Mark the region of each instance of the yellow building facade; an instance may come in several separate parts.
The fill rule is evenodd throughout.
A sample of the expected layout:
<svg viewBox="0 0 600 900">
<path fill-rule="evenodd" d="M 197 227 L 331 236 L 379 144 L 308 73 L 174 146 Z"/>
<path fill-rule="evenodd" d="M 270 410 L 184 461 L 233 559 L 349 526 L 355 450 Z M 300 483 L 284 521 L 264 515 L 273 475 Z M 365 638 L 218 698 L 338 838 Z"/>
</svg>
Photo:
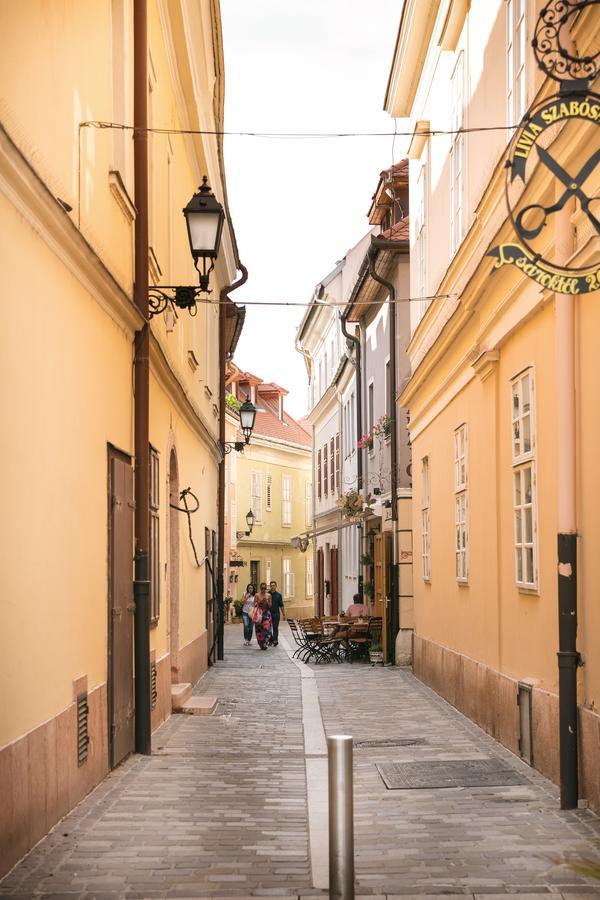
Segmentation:
<svg viewBox="0 0 600 900">
<path fill-rule="evenodd" d="M 519 239 L 506 211 L 505 186 L 509 139 L 528 108 L 558 89 L 538 68 L 531 46 L 540 7 L 529 0 L 421 3 L 406 0 L 386 96 L 387 112 L 410 122 L 411 295 L 424 298 L 412 306 L 411 377 L 398 402 L 409 408 L 412 451 L 415 619 L 414 673 L 512 750 L 558 783 L 560 779 L 559 726 L 559 623 L 557 577 L 557 533 L 562 531 L 559 484 L 564 484 L 564 434 L 572 425 L 574 482 L 571 496 L 578 538 L 578 649 L 584 666 L 578 669 L 579 797 L 600 809 L 600 661 L 593 651 L 600 638 L 600 609 L 595 597 L 599 568 L 594 548 L 600 527 L 596 457 L 598 356 L 594 346 L 599 322 L 598 293 L 568 298 L 536 283 L 516 266 L 496 267 L 490 250 Z M 600 241 L 578 201 L 559 216 L 550 216 L 536 246 L 543 257 L 558 265 L 591 266 L 600 264 Z M 544 145 L 565 170 L 578 173 L 599 143 L 597 126 L 578 118 L 549 134 Z M 519 203 L 551 205 L 564 191 L 536 155 Z M 571 364 L 575 391 L 566 401 L 563 393 L 565 303 L 572 312 L 574 324 Z M 581 18 L 572 35 L 580 55 L 586 55 L 593 36 Z M 586 194 L 594 197 L 600 185 L 597 168 L 586 185 Z"/>
<path fill-rule="evenodd" d="M 276 580 L 289 617 L 304 617 L 314 614 L 314 581 L 312 549 L 309 545 L 304 553 L 298 546 L 292 546 L 292 539 L 307 530 L 312 520 L 312 439 L 302 425 L 287 414 L 284 408 L 285 389 L 238 370 L 230 380 L 230 389 L 238 399 L 250 398 L 257 408 L 254 431 L 250 442 L 236 459 L 235 474 L 237 522 L 237 556 L 245 565 L 235 569 L 238 579 L 232 594 L 234 599 L 240 599 L 248 583 L 253 582 L 258 589 L 259 582 Z M 250 535 L 246 515 L 251 510 L 255 517 Z"/>
<path fill-rule="evenodd" d="M 4 325 L 0 342 L 4 436 L 0 450 L 6 506 L 0 533 L 3 554 L 0 617 L 0 876 L 133 749 L 133 629 L 134 339 L 145 322 L 133 302 L 135 205 L 132 131 L 83 124 L 98 122 L 132 125 L 134 0 L 94 3 L 0 3 L 0 261 L 4 283 Z M 151 596 L 152 728 L 171 714 L 171 683 L 196 681 L 207 667 L 213 589 L 206 577 L 205 552 L 216 555 L 219 409 L 218 306 L 202 303 L 195 317 L 170 309 L 152 319 L 150 342 L 151 548 Z M 196 285 L 182 210 L 206 173 L 217 199 L 227 205 L 220 138 L 176 134 L 180 129 L 222 130 L 223 68 L 218 0 L 202 3 L 148 1 L 148 96 L 150 125 L 174 132 L 149 134 L 149 283 Z M 227 222 L 211 285 L 214 297 L 234 279 L 238 261 L 233 231 Z M 186 516 L 169 505 L 182 505 L 180 491 L 189 485 L 199 502 L 191 523 L 198 561 L 189 540 Z"/>
</svg>

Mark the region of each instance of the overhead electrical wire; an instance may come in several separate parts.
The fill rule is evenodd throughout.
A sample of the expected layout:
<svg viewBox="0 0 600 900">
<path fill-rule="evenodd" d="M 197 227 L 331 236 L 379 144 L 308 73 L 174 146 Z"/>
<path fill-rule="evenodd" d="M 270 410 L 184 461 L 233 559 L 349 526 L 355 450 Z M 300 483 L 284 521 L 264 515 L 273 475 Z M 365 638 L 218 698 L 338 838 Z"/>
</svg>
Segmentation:
<svg viewBox="0 0 600 900">
<path fill-rule="evenodd" d="M 326 308 L 343 307 L 348 306 L 348 301 L 342 301 L 322 302 L 317 300 L 301 301 L 283 301 L 244 300 L 240 298 L 236 303 L 245 306 L 290 307 L 307 307 L 314 306 Z M 423 297 L 414 297 L 396 298 L 393 302 L 397 304 L 416 302 L 430 302 L 436 300 L 458 300 L 458 295 L 454 293 L 436 294 Z M 217 299 L 213 300 L 209 297 L 196 298 L 196 303 L 212 305 L 229 305 L 232 301 Z M 172 288 L 172 286 L 150 285 L 150 290 L 163 291 Z M 351 305 L 370 305 L 375 301 L 361 302 L 354 301 Z"/>
<path fill-rule="evenodd" d="M 96 120 L 80 122 L 80 128 L 112 129 L 127 130 L 138 133 L 147 133 L 173 135 L 199 135 L 248 137 L 274 139 L 320 139 L 343 138 L 382 137 L 395 139 L 399 137 L 413 137 L 464 134 L 482 132 L 516 130 L 522 123 L 514 125 L 498 125 L 474 127 L 455 129 L 420 129 L 402 132 L 396 130 L 383 132 L 267 132 L 160 128 L 161 127 L 138 128 L 133 126 Z"/>
</svg>

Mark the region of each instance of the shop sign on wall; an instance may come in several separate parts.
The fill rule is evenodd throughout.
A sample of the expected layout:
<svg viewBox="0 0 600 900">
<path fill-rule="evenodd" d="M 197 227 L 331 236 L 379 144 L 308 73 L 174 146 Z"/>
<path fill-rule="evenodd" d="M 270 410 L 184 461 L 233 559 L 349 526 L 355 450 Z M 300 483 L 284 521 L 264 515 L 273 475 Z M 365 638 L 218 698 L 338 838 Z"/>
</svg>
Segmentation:
<svg viewBox="0 0 600 900">
<path fill-rule="evenodd" d="M 560 93 L 547 98 L 529 111 L 512 139 L 506 164 L 507 171 L 505 189 L 508 212 L 519 241 L 501 244 L 488 252 L 495 259 L 494 270 L 509 265 L 515 266 L 541 286 L 556 293 L 579 294 L 600 290 L 600 260 L 586 267 L 561 266 L 543 257 L 545 244 L 544 228 L 572 197 L 578 199 L 582 211 L 596 234 L 600 236 L 600 198 L 590 195 L 586 183 L 600 163 L 600 141 L 595 128 L 586 130 L 585 139 L 588 146 L 596 148 L 576 173 L 560 161 L 561 149 L 567 143 L 560 136 L 561 127 L 573 120 L 579 120 L 587 125 L 600 126 L 600 96 L 589 89 L 589 83 L 598 73 L 598 54 L 586 58 L 570 55 L 561 45 L 561 30 L 569 26 L 573 16 L 582 13 L 585 7 L 595 6 L 600 0 L 551 0 L 540 14 L 533 43 L 539 66 L 551 77 L 561 82 Z M 524 203 L 523 198 L 529 183 L 542 180 L 538 177 L 540 166 L 551 174 L 555 186 L 554 201 L 545 205 L 540 202 Z M 572 151 L 572 133 L 568 147 Z"/>
</svg>

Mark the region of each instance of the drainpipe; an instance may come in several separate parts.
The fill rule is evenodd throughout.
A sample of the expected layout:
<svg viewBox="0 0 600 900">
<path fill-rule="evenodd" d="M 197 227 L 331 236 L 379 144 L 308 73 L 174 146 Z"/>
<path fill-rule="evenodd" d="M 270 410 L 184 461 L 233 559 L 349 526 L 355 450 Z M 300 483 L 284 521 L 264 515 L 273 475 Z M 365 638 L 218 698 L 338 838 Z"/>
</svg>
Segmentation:
<svg viewBox="0 0 600 900">
<path fill-rule="evenodd" d="M 395 663 L 395 643 L 400 624 L 398 590 L 398 537 L 397 532 L 398 476 L 397 441 L 397 417 L 395 393 L 396 389 L 396 291 L 393 283 L 384 279 L 377 274 L 375 268 L 375 262 L 378 250 L 376 239 L 372 238 L 368 252 L 369 272 L 374 281 L 380 284 L 387 289 L 389 296 L 389 342 L 390 364 L 390 391 L 392 395 L 392 400 L 390 412 L 391 424 L 391 442 L 390 446 L 391 466 L 391 503 L 393 540 L 392 545 L 393 553 L 392 572 L 390 629 L 391 633 L 389 642 L 391 663 Z"/>
<path fill-rule="evenodd" d="M 225 439 L 226 412 L 225 395 L 226 367 L 227 357 L 225 343 L 227 302 L 230 292 L 239 288 L 247 281 L 248 272 L 245 266 L 238 260 L 238 267 L 242 274 L 237 281 L 221 289 L 220 294 L 219 317 L 219 442 L 222 449 L 224 447 Z M 222 452 L 218 473 L 218 532 L 219 536 L 217 562 L 217 601 L 219 613 L 219 618 L 217 640 L 217 660 L 224 660 L 224 582 L 223 578 L 224 560 L 225 504 L 225 456 Z"/>
<path fill-rule="evenodd" d="M 345 311 L 340 318 L 341 330 L 346 340 L 354 344 L 356 355 L 356 439 L 357 445 L 362 436 L 362 379 L 361 348 L 360 339 L 356 336 L 347 330 L 347 322 L 346 318 L 347 312 Z M 363 484 L 363 451 L 357 448 L 357 485 L 359 492 L 362 488 Z M 358 570 L 358 592 L 362 603 L 364 594 L 364 588 L 362 570 L 362 566 L 359 559 Z M 364 536 L 361 530 L 360 547 L 361 555 L 363 551 L 363 540 Z"/>
<path fill-rule="evenodd" d="M 149 350 L 150 328 L 148 318 L 148 173 L 147 94 L 148 87 L 147 64 L 147 0 L 134 0 L 134 185 L 137 213 L 135 221 L 135 255 L 134 302 L 146 321 L 142 329 L 136 333 L 134 348 L 134 391 L 135 494 L 134 667 L 135 689 L 135 751 L 145 755 L 151 755 L 151 699 L 150 676 L 150 581 L 149 558 L 150 522 L 149 497 L 150 465 L 149 442 Z"/>
<path fill-rule="evenodd" d="M 559 640 L 558 661 L 559 677 L 560 809 L 575 809 L 578 803 L 578 735 L 577 668 L 581 661 L 577 648 L 577 526 L 576 503 L 576 414 L 575 389 L 575 296 L 556 293 L 555 298 L 555 327 L 556 383 L 558 418 L 557 442 L 558 608 Z M 556 260 L 559 265 L 565 264 L 574 251 L 574 238 L 571 218 L 574 208 L 574 198 L 570 199 L 556 215 Z M 564 192 L 561 185 L 556 192 L 557 201 Z"/>
</svg>

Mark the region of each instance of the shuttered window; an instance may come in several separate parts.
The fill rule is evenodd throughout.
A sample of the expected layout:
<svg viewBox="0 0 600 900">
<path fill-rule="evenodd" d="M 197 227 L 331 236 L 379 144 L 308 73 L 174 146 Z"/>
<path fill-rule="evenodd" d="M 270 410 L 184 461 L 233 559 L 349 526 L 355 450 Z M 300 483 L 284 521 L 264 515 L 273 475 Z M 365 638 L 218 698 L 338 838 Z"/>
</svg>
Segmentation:
<svg viewBox="0 0 600 900">
<path fill-rule="evenodd" d="M 335 438 L 335 471 L 336 475 L 335 478 L 337 492 L 339 496 L 341 493 L 341 471 L 340 467 L 341 463 L 340 448 L 340 434 L 338 433 Z"/>
<path fill-rule="evenodd" d="M 251 508 L 255 517 L 255 524 L 260 524 L 262 521 L 262 473 L 255 471 L 251 471 Z"/>
<path fill-rule="evenodd" d="M 272 511 L 272 475 L 267 473 L 266 480 L 266 511 Z"/>
<path fill-rule="evenodd" d="M 320 448 L 317 453 L 317 496 L 320 501 L 322 494 L 322 456 Z"/>
<path fill-rule="evenodd" d="M 291 559 L 283 559 L 283 568 L 284 590 L 284 598 L 289 599 L 294 597 L 295 589 L 295 577 L 291 567 Z"/>
<path fill-rule="evenodd" d="M 335 494 L 335 473 L 336 469 L 335 462 L 335 443 L 334 438 L 331 438 L 330 443 L 330 489 L 332 496 Z"/>
<path fill-rule="evenodd" d="M 151 624 L 157 623 L 160 615 L 160 521 L 159 516 L 160 494 L 160 483 L 159 456 L 158 451 L 150 445 L 150 557 L 149 561 L 150 571 L 150 616 Z"/>
<path fill-rule="evenodd" d="M 306 481 L 305 486 L 305 525 L 312 525 L 312 484 Z"/>
<path fill-rule="evenodd" d="M 306 593 L 307 597 L 312 597 L 314 592 L 314 584 L 313 563 L 313 559 L 309 557 L 306 561 Z"/>
<path fill-rule="evenodd" d="M 282 478 L 282 522 L 283 526 L 288 527 L 292 525 L 292 508 L 291 477 L 284 475 Z"/>
<path fill-rule="evenodd" d="M 328 494 L 328 447 L 327 442 L 323 448 L 323 492 L 326 497 Z"/>
</svg>

